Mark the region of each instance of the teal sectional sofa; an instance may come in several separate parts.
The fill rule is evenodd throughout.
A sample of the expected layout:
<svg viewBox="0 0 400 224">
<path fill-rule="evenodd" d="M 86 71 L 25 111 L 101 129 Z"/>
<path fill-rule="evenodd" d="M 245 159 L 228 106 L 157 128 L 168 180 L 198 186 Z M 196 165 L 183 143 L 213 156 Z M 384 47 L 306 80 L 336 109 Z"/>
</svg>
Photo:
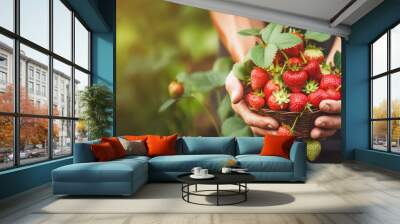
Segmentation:
<svg viewBox="0 0 400 224">
<path fill-rule="evenodd" d="M 152 157 L 140 156 L 128 156 L 121 159 L 105 162 L 96 162 L 89 145 L 99 142 L 95 141 L 75 144 L 74 157 L 74 163 L 66 166 L 60 167 L 52 171 L 53 194 L 82 195 L 132 195 L 143 185 L 149 181 L 154 182 L 175 181 L 178 175 L 189 172 L 194 167 L 199 166 L 208 169 L 212 172 L 217 172 L 230 160 L 236 160 L 241 167 L 246 169 L 256 177 L 256 181 L 263 182 L 304 182 L 306 178 L 306 159 L 304 143 L 295 140 L 290 152 L 290 159 L 272 156 L 262 156 L 258 155 L 263 145 L 263 137 L 180 137 L 177 141 L 177 155 Z"/>
</svg>

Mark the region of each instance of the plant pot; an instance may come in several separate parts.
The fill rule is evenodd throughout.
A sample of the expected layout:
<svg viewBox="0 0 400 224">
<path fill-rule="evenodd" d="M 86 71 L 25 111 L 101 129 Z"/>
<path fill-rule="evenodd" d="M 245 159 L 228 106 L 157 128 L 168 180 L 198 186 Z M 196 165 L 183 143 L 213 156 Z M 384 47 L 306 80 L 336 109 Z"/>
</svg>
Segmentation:
<svg viewBox="0 0 400 224">
<path fill-rule="evenodd" d="M 308 138 L 310 137 L 310 133 L 312 129 L 315 125 L 314 124 L 315 119 L 320 116 L 326 114 L 319 110 L 317 111 L 310 112 L 308 111 L 304 112 L 302 116 L 298 120 L 294 130 L 296 137 L 301 138 Z M 283 124 L 287 125 L 292 126 L 296 118 L 302 112 L 294 112 L 274 111 L 266 109 L 262 109 L 259 113 L 264 116 L 268 116 L 272 117 L 278 121 L 281 125 Z"/>
</svg>

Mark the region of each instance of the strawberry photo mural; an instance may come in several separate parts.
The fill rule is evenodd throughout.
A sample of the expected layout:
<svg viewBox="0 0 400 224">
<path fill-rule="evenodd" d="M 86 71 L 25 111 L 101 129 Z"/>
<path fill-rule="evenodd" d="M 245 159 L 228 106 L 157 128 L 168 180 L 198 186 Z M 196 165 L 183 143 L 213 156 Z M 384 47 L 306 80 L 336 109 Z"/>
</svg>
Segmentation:
<svg viewBox="0 0 400 224">
<path fill-rule="evenodd" d="M 307 143 L 307 159 L 316 162 L 339 162 L 341 157 L 340 152 L 341 139 L 340 135 L 341 85 L 341 38 L 332 35 L 267 22 L 160 1 L 156 1 L 151 7 L 147 7 L 144 0 L 117 2 L 117 134 L 166 134 L 177 133 L 182 136 L 262 136 L 266 134 L 283 135 L 293 135 Z M 140 9 L 133 13 L 131 9 Z M 152 15 L 157 14 L 158 18 L 146 14 Z"/>
</svg>

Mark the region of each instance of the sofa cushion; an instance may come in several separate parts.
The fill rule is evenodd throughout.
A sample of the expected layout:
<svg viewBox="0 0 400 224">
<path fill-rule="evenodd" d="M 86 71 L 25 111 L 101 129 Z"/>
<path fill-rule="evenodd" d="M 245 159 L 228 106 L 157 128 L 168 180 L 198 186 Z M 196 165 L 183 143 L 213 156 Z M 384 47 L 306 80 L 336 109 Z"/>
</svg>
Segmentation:
<svg viewBox="0 0 400 224">
<path fill-rule="evenodd" d="M 253 154 L 258 154 L 260 153 L 263 146 L 263 137 L 238 137 L 236 138 L 237 144 L 236 151 L 236 155 Z"/>
<path fill-rule="evenodd" d="M 154 157 L 149 160 L 149 170 L 154 172 L 155 171 L 160 171 L 167 172 L 171 171 L 178 172 L 190 172 L 193 167 L 202 167 L 210 170 L 211 171 L 218 171 L 226 164 L 228 160 L 235 159 L 232 155 L 221 155 L 209 154 L 207 155 L 184 155 L 164 156 Z"/>
<path fill-rule="evenodd" d="M 234 155 L 235 151 L 235 142 L 233 137 L 182 137 L 178 143 L 179 144 L 178 148 L 181 154 L 191 155 L 208 154 L 217 154 Z"/>
<path fill-rule="evenodd" d="M 118 158 L 115 151 L 110 143 L 107 142 L 103 142 L 98 144 L 93 144 L 91 145 L 91 149 L 96 159 L 96 161 L 100 161 L 101 162 L 113 160 Z"/>
<path fill-rule="evenodd" d="M 148 155 L 152 157 L 156 156 L 171 155 L 175 155 L 176 153 L 176 144 L 177 136 L 175 133 L 174 135 L 168 136 L 164 136 L 150 135 L 148 136 L 146 141 L 148 149 Z"/>
<path fill-rule="evenodd" d="M 239 155 L 235 157 L 238 160 L 239 164 L 242 168 L 247 168 L 249 172 L 292 172 L 293 170 L 293 163 L 289 160 L 282 157 L 272 156 L 249 155 Z"/>
<path fill-rule="evenodd" d="M 102 162 L 80 163 L 72 164 L 57 168 L 52 173 L 53 177 L 53 181 L 62 182 L 128 182 L 132 181 L 132 176 L 137 172 L 147 172 L 147 164 L 145 161 L 138 159 L 121 159 L 123 160 L 118 160 L 106 162 Z"/>
</svg>

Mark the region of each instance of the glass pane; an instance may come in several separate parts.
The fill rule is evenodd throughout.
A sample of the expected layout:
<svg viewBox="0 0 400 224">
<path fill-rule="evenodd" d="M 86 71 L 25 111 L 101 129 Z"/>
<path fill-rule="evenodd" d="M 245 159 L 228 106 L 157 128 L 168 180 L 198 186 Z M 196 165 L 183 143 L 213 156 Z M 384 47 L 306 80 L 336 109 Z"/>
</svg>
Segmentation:
<svg viewBox="0 0 400 224">
<path fill-rule="evenodd" d="M 20 163 L 25 164 L 37 162 L 43 160 L 49 159 L 48 146 L 48 119 L 39 118 L 21 117 L 20 120 Z"/>
<path fill-rule="evenodd" d="M 79 121 L 75 121 L 75 143 L 82 142 L 84 142 L 88 140 L 88 131 L 86 122 L 83 120 L 77 120 Z"/>
<path fill-rule="evenodd" d="M 43 47 L 48 48 L 49 44 L 49 0 L 34 0 L 36 1 L 28 0 L 20 0 L 20 32 L 22 36 Z"/>
<path fill-rule="evenodd" d="M 59 61 L 54 59 L 53 62 L 53 93 L 52 91 L 53 97 L 53 115 L 65 117 L 72 117 L 72 83 L 71 66 L 65 64 Z"/>
<path fill-rule="evenodd" d="M 52 134 L 53 142 L 53 156 L 55 157 L 59 157 L 69 155 L 73 154 L 72 153 L 72 121 L 70 120 L 53 120 L 53 136 Z"/>
<path fill-rule="evenodd" d="M 0 35 L 0 111 L 5 112 L 14 112 L 14 89 L 13 56 L 13 40 L 2 35 Z"/>
<path fill-rule="evenodd" d="M 391 75 L 391 116 L 394 117 L 400 117 L 400 88 L 399 90 L 400 82 L 400 72 L 398 72 L 396 73 Z"/>
<path fill-rule="evenodd" d="M 80 71 L 80 70 L 75 69 L 75 117 L 80 117 L 81 112 L 80 101 L 80 96 L 81 92 L 85 89 L 85 87 L 89 86 L 89 75 Z"/>
<path fill-rule="evenodd" d="M 385 76 L 380 78 L 372 80 L 373 88 L 372 96 L 373 114 L 372 118 L 386 118 L 387 116 L 387 77 Z"/>
<path fill-rule="evenodd" d="M 8 116 L 0 116 L 0 166 L 0 170 L 3 169 L 7 168 L 12 167 L 14 163 L 13 144 L 13 118 Z"/>
<path fill-rule="evenodd" d="M 373 121 L 372 124 L 372 133 L 373 149 L 384 151 L 387 151 L 387 121 Z"/>
<path fill-rule="evenodd" d="M 54 16 L 53 25 L 53 51 L 58 54 L 70 60 L 71 60 L 72 42 L 71 44 L 72 32 L 72 24 L 71 20 L 72 16 L 72 12 L 59 0 L 53 0 L 53 18 Z"/>
<path fill-rule="evenodd" d="M 76 17 L 75 20 L 75 63 L 86 69 L 89 69 L 89 33 L 86 29 Z"/>
<path fill-rule="evenodd" d="M 22 44 L 21 43 L 20 76 L 20 80 L 21 84 L 20 91 L 20 108 L 22 113 L 29 114 L 34 114 L 47 115 L 48 113 L 49 100 L 48 87 L 48 66 L 49 58 L 48 56 Z"/>
<path fill-rule="evenodd" d="M 14 24 L 13 20 L 14 14 L 14 0 L 1 0 L 0 3 L 0 26 L 9 30 L 12 31 L 14 30 Z"/>
<path fill-rule="evenodd" d="M 400 153 L 400 120 L 395 120 L 391 121 L 391 139 L 392 143 L 391 148 L 391 152 Z"/>
<path fill-rule="evenodd" d="M 391 69 L 394 69 L 400 67 L 400 24 L 391 30 Z"/>
<path fill-rule="evenodd" d="M 378 74 L 380 74 L 387 71 L 387 34 L 385 34 L 375 42 L 372 46 L 373 50 L 372 55 L 372 60 L 373 74 L 374 76 Z"/>
</svg>

